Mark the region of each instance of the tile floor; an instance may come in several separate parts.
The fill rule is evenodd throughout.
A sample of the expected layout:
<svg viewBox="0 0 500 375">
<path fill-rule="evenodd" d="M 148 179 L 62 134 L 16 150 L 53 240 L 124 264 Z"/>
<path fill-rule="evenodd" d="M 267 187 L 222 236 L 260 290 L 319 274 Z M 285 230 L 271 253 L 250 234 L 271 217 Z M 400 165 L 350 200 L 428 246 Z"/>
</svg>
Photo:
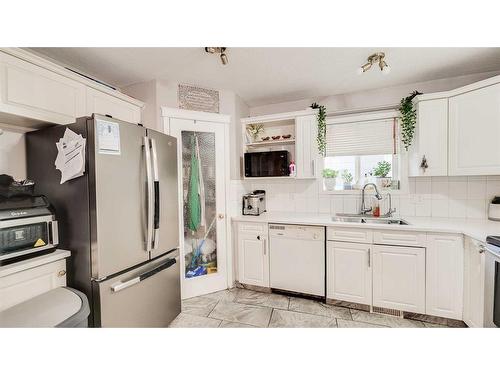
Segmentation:
<svg viewBox="0 0 500 375">
<path fill-rule="evenodd" d="M 399 328 L 428 328 L 446 327 L 441 325 L 424 323 L 414 320 L 404 319 L 333 306 L 312 300 L 275 294 L 271 294 L 235 288 L 189 299 L 182 301 L 182 313 L 171 323 L 170 327 L 179 328 L 254 328 L 258 327 L 281 328 L 384 328 L 390 327 Z"/>
</svg>

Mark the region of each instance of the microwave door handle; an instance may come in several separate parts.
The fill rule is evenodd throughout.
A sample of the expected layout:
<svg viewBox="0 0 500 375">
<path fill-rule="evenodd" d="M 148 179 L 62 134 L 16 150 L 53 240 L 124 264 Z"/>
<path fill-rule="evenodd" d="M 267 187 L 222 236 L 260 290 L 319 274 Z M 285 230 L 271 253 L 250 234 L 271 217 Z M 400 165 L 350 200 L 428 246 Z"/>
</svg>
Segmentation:
<svg viewBox="0 0 500 375">
<path fill-rule="evenodd" d="M 152 249 L 158 249 L 159 232 L 160 224 L 159 226 L 160 218 L 160 186 L 159 175 L 158 162 L 156 142 L 155 139 L 151 139 L 151 144 L 153 167 L 153 177 L 154 199 L 153 224 L 153 240 Z"/>
<path fill-rule="evenodd" d="M 152 249 L 153 225 L 152 220 L 152 205 L 153 186 L 151 166 L 151 157 L 149 137 L 145 136 L 143 138 L 143 147 L 145 159 L 146 167 L 146 192 L 147 196 L 146 205 L 146 251 L 151 251 Z"/>
</svg>

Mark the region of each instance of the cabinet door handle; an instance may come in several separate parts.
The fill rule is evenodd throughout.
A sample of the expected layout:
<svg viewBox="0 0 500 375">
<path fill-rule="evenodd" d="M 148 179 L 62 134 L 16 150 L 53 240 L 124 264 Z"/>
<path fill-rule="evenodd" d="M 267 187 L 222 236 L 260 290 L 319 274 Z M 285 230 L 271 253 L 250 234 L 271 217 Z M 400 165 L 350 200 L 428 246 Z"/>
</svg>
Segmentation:
<svg viewBox="0 0 500 375">
<path fill-rule="evenodd" d="M 368 268 L 372 267 L 371 266 L 371 250 L 369 247 L 368 252 Z"/>
<path fill-rule="evenodd" d="M 314 177 L 316 176 L 315 169 L 315 161 L 313 158 L 311 161 L 311 168 L 312 176 Z"/>
<path fill-rule="evenodd" d="M 261 238 L 259 234 L 257 237 L 257 240 L 260 240 Z"/>
</svg>

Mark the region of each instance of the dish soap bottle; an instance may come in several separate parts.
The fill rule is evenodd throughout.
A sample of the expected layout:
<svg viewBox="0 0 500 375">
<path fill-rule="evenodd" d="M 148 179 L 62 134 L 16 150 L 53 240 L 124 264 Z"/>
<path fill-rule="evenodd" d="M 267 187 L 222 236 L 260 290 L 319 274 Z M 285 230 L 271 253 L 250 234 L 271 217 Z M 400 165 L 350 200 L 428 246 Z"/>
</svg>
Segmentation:
<svg viewBox="0 0 500 375">
<path fill-rule="evenodd" d="M 373 200 L 372 208 L 372 212 L 374 217 L 380 217 L 380 206 L 378 198 Z"/>
<path fill-rule="evenodd" d="M 296 166 L 294 160 L 292 160 L 289 166 L 289 173 L 290 177 L 295 177 L 296 175 Z"/>
</svg>

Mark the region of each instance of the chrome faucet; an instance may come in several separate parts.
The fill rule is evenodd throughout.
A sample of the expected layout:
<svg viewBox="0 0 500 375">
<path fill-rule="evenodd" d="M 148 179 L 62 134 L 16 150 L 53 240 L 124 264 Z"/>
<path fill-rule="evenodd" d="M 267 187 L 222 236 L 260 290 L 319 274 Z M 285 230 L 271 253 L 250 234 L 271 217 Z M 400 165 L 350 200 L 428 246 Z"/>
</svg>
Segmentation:
<svg viewBox="0 0 500 375">
<path fill-rule="evenodd" d="M 372 185 L 375 189 L 375 196 L 378 200 L 382 200 L 382 197 L 377 187 L 374 183 L 368 183 L 364 185 L 362 191 L 362 200 L 361 205 L 360 214 L 363 215 L 373 210 L 371 209 L 373 208 L 366 208 L 365 203 L 365 190 L 368 186 Z"/>
</svg>

